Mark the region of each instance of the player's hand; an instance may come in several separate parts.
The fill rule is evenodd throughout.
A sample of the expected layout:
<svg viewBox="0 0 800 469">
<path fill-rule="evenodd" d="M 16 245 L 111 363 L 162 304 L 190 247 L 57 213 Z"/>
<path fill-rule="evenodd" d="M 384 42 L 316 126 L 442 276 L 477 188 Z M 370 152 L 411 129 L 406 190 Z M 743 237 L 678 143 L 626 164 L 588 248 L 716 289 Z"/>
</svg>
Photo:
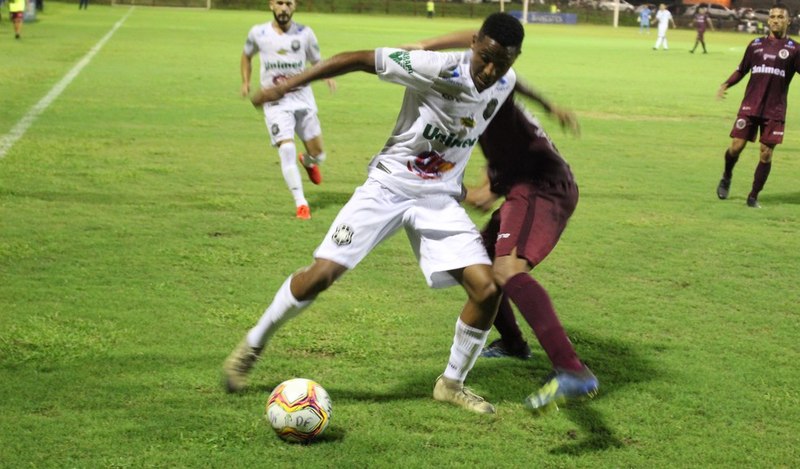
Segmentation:
<svg viewBox="0 0 800 469">
<path fill-rule="evenodd" d="M 242 83 L 241 88 L 241 96 L 244 98 L 248 97 L 250 93 L 250 84 L 249 82 L 247 83 Z"/>
<path fill-rule="evenodd" d="M 469 188 L 468 187 L 466 196 L 464 200 L 465 203 L 478 209 L 484 212 L 490 211 L 493 207 L 498 198 L 497 194 L 492 193 L 488 184 L 479 187 Z"/>
<path fill-rule="evenodd" d="M 335 80 L 333 79 L 325 79 L 326 84 L 327 84 L 329 89 L 331 93 L 334 93 L 337 89 L 337 84 Z"/>
<path fill-rule="evenodd" d="M 727 85 L 723 83 L 718 90 L 716 96 L 718 100 L 723 100 L 726 96 L 727 89 L 728 87 Z"/>
<path fill-rule="evenodd" d="M 551 112 L 558 120 L 562 128 L 570 131 L 574 136 L 580 136 L 580 127 L 576 115 L 571 111 L 567 109 L 556 107 L 551 107 Z"/>
</svg>

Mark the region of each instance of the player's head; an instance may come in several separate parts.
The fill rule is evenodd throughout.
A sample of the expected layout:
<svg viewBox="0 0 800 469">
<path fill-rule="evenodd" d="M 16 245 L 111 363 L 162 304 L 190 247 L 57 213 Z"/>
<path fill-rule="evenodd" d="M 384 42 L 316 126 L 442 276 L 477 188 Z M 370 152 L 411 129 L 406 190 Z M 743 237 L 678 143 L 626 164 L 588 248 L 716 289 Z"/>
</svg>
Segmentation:
<svg viewBox="0 0 800 469">
<path fill-rule="evenodd" d="M 505 75 L 521 52 L 521 47 L 524 37 L 524 29 L 518 19 L 504 13 L 495 13 L 487 17 L 478 33 L 474 36 L 471 48 L 473 52 L 470 67 L 471 77 L 478 91 L 482 91 L 494 85 L 501 77 Z"/>
<path fill-rule="evenodd" d="M 768 28 L 769 26 L 770 35 L 780 38 L 786 35 L 790 21 L 790 15 L 788 7 L 781 3 L 777 3 L 770 7 L 769 11 Z"/>
<path fill-rule="evenodd" d="M 662 3 L 660 4 L 659 5 L 659 10 L 665 10 L 666 8 L 666 4 Z"/>
<path fill-rule="evenodd" d="M 274 16 L 275 22 L 281 27 L 288 26 L 292 19 L 292 17 L 295 11 L 296 5 L 294 0 L 270 0 L 269 4 Z"/>
</svg>

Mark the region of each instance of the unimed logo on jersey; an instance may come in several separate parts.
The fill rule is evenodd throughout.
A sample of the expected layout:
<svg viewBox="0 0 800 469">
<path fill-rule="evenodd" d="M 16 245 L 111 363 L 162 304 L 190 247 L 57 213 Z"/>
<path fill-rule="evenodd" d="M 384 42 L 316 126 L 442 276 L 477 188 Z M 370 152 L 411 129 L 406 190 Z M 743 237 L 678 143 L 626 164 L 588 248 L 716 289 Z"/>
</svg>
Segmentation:
<svg viewBox="0 0 800 469">
<path fill-rule="evenodd" d="M 410 74 L 414 72 L 411 64 L 409 51 L 399 51 L 390 54 L 389 57 L 399 65 L 406 71 Z"/>
<path fill-rule="evenodd" d="M 785 70 L 779 68 L 763 65 L 759 65 L 753 67 L 751 71 L 752 74 L 769 74 L 782 77 L 786 76 Z"/>
<path fill-rule="evenodd" d="M 423 137 L 428 140 L 436 140 L 448 147 L 455 147 L 466 148 L 474 146 L 477 142 L 477 138 L 467 139 L 459 139 L 456 134 L 446 133 L 437 127 L 431 124 L 426 124 L 423 134 Z"/>
</svg>

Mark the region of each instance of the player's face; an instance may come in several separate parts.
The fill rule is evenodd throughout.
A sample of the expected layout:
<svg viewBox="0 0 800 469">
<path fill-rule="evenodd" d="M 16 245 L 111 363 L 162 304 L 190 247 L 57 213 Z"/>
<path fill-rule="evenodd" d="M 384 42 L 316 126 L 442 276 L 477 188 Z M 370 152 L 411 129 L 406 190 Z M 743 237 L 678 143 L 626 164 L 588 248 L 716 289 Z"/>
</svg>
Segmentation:
<svg viewBox="0 0 800 469">
<path fill-rule="evenodd" d="M 506 74 L 520 53 L 520 49 L 516 47 L 504 47 L 489 37 L 479 33 L 473 37 L 471 48 L 473 52 L 470 67 L 470 73 L 477 90 L 481 92 L 495 84 L 500 78 Z"/>
<path fill-rule="evenodd" d="M 788 13 L 785 9 L 779 8 L 773 8 L 769 10 L 768 25 L 771 35 L 780 38 L 786 35 L 789 22 Z"/>
<path fill-rule="evenodd" d="M 272 10 L 276 23 L 280 26 L 286 26 L 291 20 L 296 6 L 293 0 L 270 0 L 270 9 Z"/>
</svg>

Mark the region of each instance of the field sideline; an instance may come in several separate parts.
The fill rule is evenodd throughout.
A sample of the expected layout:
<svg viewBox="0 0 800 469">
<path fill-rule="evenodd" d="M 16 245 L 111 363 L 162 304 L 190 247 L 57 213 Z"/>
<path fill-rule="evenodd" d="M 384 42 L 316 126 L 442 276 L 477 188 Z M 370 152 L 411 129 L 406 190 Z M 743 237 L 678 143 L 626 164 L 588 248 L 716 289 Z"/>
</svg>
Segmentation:
<svg viewBox="0 0 800 469">
<path fill-rule="evenodd" d="M 305 185 L 314 219 L 298 222 L 260 115 L 239 96 L 239 57 L 249 26 L 268 20 L 267 12 L 194 10 L 95 6 L 80 12 L 76 5 L 49 1 L 38 22 L 24 25 L 22 40 L 16 42 L 6 14 L 0 25 L 0 139 L 6 138 L 127 14 L 124 22 L 6 150 L 0 166 L 0 467 L 486 467 L 795 467 L 800 459 L 799 313 L 800 215 L 800 98 L 797 83 L 790 93 L 785 142 L 778 147 L 759 211 L 744 206 L 757 158 L 756 144 L 748 147 L 737 166 L 730 200 L 718 201 L 714 193 L 729 132 L 746 83 L 730 88 L 727 101 L 714 99 L 718 85 L 734 70 L 751 35 L 707 32 L 708 55 L 688 54 L 694 31 L 669 30 L 670 52 L 654 52 L 655 32 L 644 36 L 631 27 L 529 25 L 517 72 L 554 101 L 577 111 L 583 130 L 580 139 L 566 135 L 547 117 L 541 119 L 575 172 L 582 193 L 579 207 L 557 250 L 535 272 L 550 293 L 574 344 L 602 381 L 598 398 L 542 417 L 525 413 L 521 401 L 548 371 L 548 363 L 529 330 L 533 360 L 479 360 L 467 383 L 499 407 L 496 417 L 477 416 L 431 400 L 432 383 L 445 366 L 454 322 L 465 297 L 459 289 L 428 291 L 403 233 L 384 244 L 275 338 L 254 375 L 252 390 L 240 396 L 225 395 L 219 383 L 221 361 L 256 319 L 289 273 L 306 263 L 338 210 L 365 177 L 365 166 L 393 127 L 403 90 L 364 73 L 341 77 L 335 95 L 315 84 L 328 156 L 323 186 Z M 479 27 L 479 21 L 303 13 L 302 6 L 295 19 L 314 28 L 326 57 L 341 51 L 398 44 L 455 30 Z M 287 445 L 275 437 L 262 418 L 265 398 L 274 385 L 295 375 L 315 379 L 330 392 L 335 410 L 324 440 L 309 446 Z M 476 181 L 483 158 L 477 150 L 466 179 Z M 488 215 L 472 212 L 479 226 Z"/>
</svg>

